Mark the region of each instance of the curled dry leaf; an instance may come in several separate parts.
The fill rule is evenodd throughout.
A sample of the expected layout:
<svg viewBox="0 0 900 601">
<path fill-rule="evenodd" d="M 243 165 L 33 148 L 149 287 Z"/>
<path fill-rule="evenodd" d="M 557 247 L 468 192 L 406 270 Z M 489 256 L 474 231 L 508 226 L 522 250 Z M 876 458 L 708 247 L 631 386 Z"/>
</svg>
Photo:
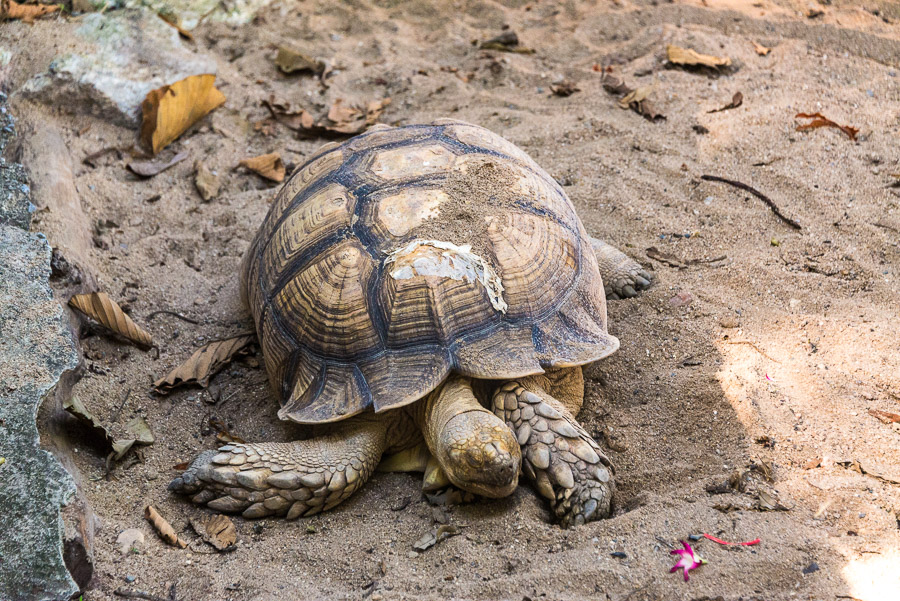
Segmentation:
<svg viewBox="0 0 900 601">
<path fill-rule="evenodd" d="M 248 334 L 227 339 L 210 342 L 193 353 L 189 359 L 168 373 L 165 377 L 158 380 L 153 384 L 156 391 L 163 393 L 183 384 L 195 382 L 206 388 L 211 377 L 231 361 L 234 356 L 255 340 L 255 335 Z"/>
<path fill-rule="evenodd" d="M 18 3 L 13 0 L 0 0 L 0 19 L 19 19 L 26 23 L 32 23 L 35 19 L 59 10 L 60 5 L 46 5 L 42 4 L 32 5 L 27 5 Z"/>
<path fill-rule="evenodd" d="M 326 130 L 337 133 L 352 135 L 363 132 L 367 126 L 374 124 L 384 109 L 391 102 L 390 98 L 369 102 L 365 107 L 345 105 L 341 98 L 335 100 L 329 110 L 326 118 L 329 123 L 322 125 Z"/>
<path fill-rule="evenodd" d="M 717 69 L 721 67 L 729 66 L 733 63 L 729 57 L 720 57 L 698 53 L 692 49 L 687 49 L 672 45 L 668 45 L 666 49 L 668 60 L 673 64 L 683 66 L 703 66 Z"/>
<path fill-rule="evenodd" d="M 298 51 L 286 46 L 280 46 L 275 61 L 276 65 L 280 71 L 286 74 L 301 72 L 310 72 L 314 74 L 320 75 L 326 70 L 326 64 L 322 60 L 310 57 Z"/>
<path fill-rule="evenodd" d="M 210 427 L 216 430 L 216 437 L 217 441 L 225 444 L 232 443 L 244 444 L 247 441 L 229 431 L 224 421 L 217 417 L 211 416 L 208 423 Z"/>
<path fill-rule="evenodd" d="M 119 460 L 136 444 L 147 445 L 152 444 L 155 440 L 148 424 L 142 417 L 137 417 L 128 422 L 125 427 L 129 434 L 127 438 L 115 438 L 107 427 L 95 416 L 89 411 L 77 397 L 73 396 L 64 402 L 63 409 L 90 427 L 93 434 L 102 440 L 113 455 L 113 460 Z"/>
<path fill-rule="evenodd" d="M 875 417 L 884 423 L 900 423 L 900 415 L 893 413 L 885 411 L 871 409 L 867 411 L 871 415 Z"/>
<path fill-rule="evenodd" d="M 235 549 L 235 544 L 237 539 L 235 526 L 229 518 L 223 515 L 216 514 L 200 517 L 202 518 L 191 518 L 190 523 L 195 532 L 207 543 L 211 545 L 219 551 L 231 551 Z"/>
<path fill-rule="evenodd" d="M 629 108 L 651 121 L 664 120 L 665 116 L 657 111 L 654 105 L 647 98 L 653 88 L 649 85 L 633 91 L 622 78 L 614 74 L 611 67 L 604 70 L 601 66 L 602 75 L 601 82 L 605 90 L 611 94 L 621 96 L 619 103 L 620 108 Z"/>
<path fill-rule="evenodd" d="M 283 181 L 286 173 L 286 169 L 284 164 L 278 153 L 269 153 L 260 156 L 244 159 L 240 161 L 239 165 L 249 169 L 261 176 L 265 178 L 279 183 Z"/>
<path fill-rule="evenodd" d="M 147 505 L 144 516 L 156 531 L 162 540 L 171 545 L 184 548 L 188 545 L 179 538 L 172 527 L 157 511 L 152 505 Z"/>
<path fill-rule="evenodd" d="M 752 43 L 757 54 L 761 56 L 767 56 L 771 50 L 771 48 L 766 47 L 752 40 Z"/>
<path fill-rule="evenodd" d="M 413 549 L 420 552 L 424 551 L 438 543 L 449 538 L 460 534 L 460 529 L 453 525 L 440 525 L 437 529 L 425 534 L 413 544 Z"/>
<path fill-rule="evenodd" d="M 809 123 L 798 125 L 795 131 L 804 131 L 824 127 L 832 127 L 840 130 L 852 140 L 856 141 L 859 128 L 840 125 L 818 113 L 799 113 L 794 116 L 798 119 L 812 119 Z"/>
<path fill-rule="evenodd" d="M 576 83 L 572 81 L 565 80 L 550 85 L 550 89 L 555 95 L 565 97 L 570 96 L 575 93 L 580 91 Z"/>
<path fill-rule="evenodd" d="M 127 168 L 135 174 L 145 178 L 150 178 L 168 169 L 189 157 L 189 152 L 180 152 L 167 161 L 134 161 L 128 164 Z"/>
<path fill-rule="evenodd" d="M 195 173 L 194 184 L 204 202 L 208 202 L 218 195 L 220 188 L 220 181 L 218 176 L 214 173 L 202 162 L 198 161 L 195 165 Z"/>
<path fill-rule="evenodd" d="M 480 49 L 487 50 L 494 50 L 506 52 L 511 52 L 523 54 L 532 54 L 536 51 L 530 48 L 524 47 L 519 44 L 519 40 L 517 34 L 510 30 L 479 44 Z"/>
<path fill-rule="evenodd" d="M 130 340 L 140 346 L 149 347 L 153 346 L 151 335 L 135 324 L 131 318 L 122 311 L 121 307 L 104 292 L 91 293 L 72 296 L 68 304 L 82 313 L 92 318 L 108 329 Z"/>
<path fill-rule="evenodd" d="M 741 107 L 743 100 L 743 96 L 741 92 L 736 92 L 733 96 L 732 101 L 728 104 L 720 108 L 707 111 L 709 113 L 715 113 L 720 112 L 731 109 Z"/>
<path fill-rule="evenodd" d="M 150 91 L 142 104 L 143 117 L 141 127 L 141 142 L 155 154 L 176 139 L 190 127 L 210 112 L 225 102 L 225 95 L 214 87 L 216 76 L 211 74 L 190 76 L 172 84 Z"/>
</svg>

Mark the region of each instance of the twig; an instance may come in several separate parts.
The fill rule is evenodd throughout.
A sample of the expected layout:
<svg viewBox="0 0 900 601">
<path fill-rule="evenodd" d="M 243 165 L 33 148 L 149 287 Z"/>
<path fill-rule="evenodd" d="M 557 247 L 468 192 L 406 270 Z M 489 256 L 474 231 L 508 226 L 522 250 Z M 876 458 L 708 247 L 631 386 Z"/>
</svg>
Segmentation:
<svg viewBox="0 0 900 601">
<path fill-rule="evenodd" d="M 114 595 L 128 598 L 139 599 L 143 599 L 147 601 L 169 601 L 168 599 L 151 594 L 147 592 L 133 589 L 120 588 L 119 588 L 114 591 Z"/>
<path fill-rule="evenodd" d="M 792 227 L 799 230 L 802 229 L 801 225 L 796 221 L 784 215 L 773 201 L 759 191 L 744 183 L 711 175 L 701 175 L 701 179 L 707 181 L 712 181 L 724 183 L 748 192 L 760 199 L 770 208 L 777 217 Z"/>
<path fill-rule="evenodd" d="M 110 418 L 110 423 L 116 423 L 120 414 L 131 394 L 132 390 L 133 389 L 129 388 L 126 393 L 120 405 L 112 415 Z"/>
<path fill-rule="evenodd" d="M 744 340 L 739 341 L 726 341 L 727 344 L 744 344 L 750 346 L 762 355 L 768 359 L 776 363 L 780 363 L 780 361 L 776 360 L 768 355 L 754 344 L 753 342 Z"/>
<path fill-rule="evenodd" d="M 150 320 L 156 316 L 160 314 L 165 314 L 170 315 L 187 322 L 193 324 L 198 325 L 200 322 L 187 317 L 179 313 L 173 311 L 165 310 L 157 310 L 147 315 L 147 319 Z"/>
</svg>

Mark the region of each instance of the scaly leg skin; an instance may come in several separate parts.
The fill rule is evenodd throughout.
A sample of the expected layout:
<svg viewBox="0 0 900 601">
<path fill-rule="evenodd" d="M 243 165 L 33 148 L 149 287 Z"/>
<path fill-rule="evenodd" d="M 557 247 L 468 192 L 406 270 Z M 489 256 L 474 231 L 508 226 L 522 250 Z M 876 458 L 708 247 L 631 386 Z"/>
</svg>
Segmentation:
<svg viewBox="0 0 900 601">
<path fill-rule="evenodd" d="M 549 500 L 554 514 L 564 528 L 609 516 L 614 491 L 613 472 L 611 464 L 598 445 L 577 422 L 571 412 L 544 389 L 547 379 L 538 375 L 507 382 L 496 391 L 492 400 L 493 410 L 515 433 L 523 451 L 522 470 L 532 481 L 540 494 Z"/>
<path fill-rule="evenodd" d="M 590 238 L 591 245 L 593 246 L 606 293 L 607 299 L 612 300 L 635 297 L 641 291 L 649 288 L 653 280 L 653 275 L 632 259 L 611 245 L 594 238 Z"/>
<path fill-rule="evenodd" d="M 172 481 L 168 490 L 191 496 L 192 501 L 222 512 L 240 512 L 244 518 L 258 518 L 272 515 L 285 516 L 289 519 L 312 515 L 332 508 L 347 498 L 367 480 L 377 465 L 385 448 L 390 433 L 383 417 L 368 416 L 355 418 L 342 423 L 329 434 L 307 440 L 285 443 L 228 444 L 215 451 L 207 451 L 200 454 L 183 474 Z"/>
</svg>

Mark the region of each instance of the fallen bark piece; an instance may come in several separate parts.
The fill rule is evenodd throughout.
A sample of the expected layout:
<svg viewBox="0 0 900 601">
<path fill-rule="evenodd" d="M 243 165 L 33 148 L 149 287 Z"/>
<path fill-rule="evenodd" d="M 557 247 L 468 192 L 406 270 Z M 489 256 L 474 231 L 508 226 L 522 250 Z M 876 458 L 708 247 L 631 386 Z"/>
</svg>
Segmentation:
<svg viewBox="0 0 900 601">
<path fill-rule="evenodd" d="M 219 551 L 227 552 L 234 550 L 237 538 L 235 526 L 229 518 L 223 515 L 216 514 L 200 517 L 202 518 L 191 518 L 190 523 L 195 532 L 206 542 Z"/>
<path fill-rule="evenodd" d="M 71 297 L 68 304 L 85 315 L 95 320 L 108 329 L 143 347 L 152 347 L 153 343 L 151 335 L 141 328 L 127 315 L 122 311 L 121 307 L 104 292 L 97 292 L 93 293 L 82 294 Z"/>
<path fill-rule="evenodd" d="M 60 5 L 45 5 L 41 4 L 35 5 L 28 5 L 20 4 L 12 0 L 0 0 L 0 19 L 7 20 L 17 19 L 21 20 L 25 23 L 31 24 L 37 18 L 41 17 L 59 10 Z"/>
<path fill-rule="evenodd" d="M 702 66 L 717 69 L 721 67 L 729 66 L 733 63 L 729 57 L 720 57 L 698 53 L 692 49 L 688 49 L 669 44 L 666 49 L 668 61 L 673 64 L 681 66 Z"/>
<path fill-rule="evenodd" d="M 738 91 L 733 96 L 732 101 L 728 104 L 720 108 L 707 111 L 709 113 L 715 113 L 724 111 L 740 107 L 743 101 L 743 97 L 742 93 Z"/>
<path fill-rule="evenodd" d="M 198 161 L 195 165 L 196 173 L 195 172 L 194 184 L 204 202 L 208 202 L 215 198 L 218 194 L 220 189 L 220 178 L 213 172 L 202 162 Z"/>
<path fill-rule="evenodd" d="M 145 510 L 145 517 L 155 530 L 162 540 L 171 545 L 186 549 L 187 544 L 179 538 L 172 527 L 157 511 L 152 505 L 148 505 Z"/>
<path fill-rule="evenodd" d="M 832 127 L 840 130 L 852 140 L 856 141 L 859 128 L 848 126 L 844 126 L 840 125 L 818 113 L 799 113 L 794 116 L 798 119 L 813 119 L 809 123 L 798 125 L 795 131 L 804 131 L 824 127 Z"/>
<path fill-rule="evenodd" d="M 270 153 L 241 160 L 239 165 L 247 168 L 261 176 L 272 181 L 279 183 L 283 181 L 286 173 L 286 169 L 284 164 L 278 153 Z"/>
<path fill-rule="evenodd" d="M 551 92 L 558 96 L 567 97 L 575 93 L 580 91 L 576 83 L 572 81 L 565 80 L 550 85 Z"/>
<path fill-rule="evenodd" d="M 255 335 L 247 334 L 223 340 L 213 341 L 197 350 L 183 363 L 171 371 L 164 377 L 153 383 L 157 392 L 166 393 L 178 386 L 189 383 L 197 383 L 204 387 L 208 386 L 210 379 L 232 360 L 234 356 L 255 340 Z"/>
<path fill-rule="evenodd" d="M 150 92 L 142 103 L 143 117 L 141 127 L 141 141 L 151 150 L 154 155 L 176 139 L 190 127 L 210 112 L 224 103 L 226 99 L 223 93 L 214 87 L 216 76 L 211 74 L 191 76 L 170 85 L 164 86 Z"/>
<path fill-rule="evenodd" d="M 145 178 L 150 178 L 166 170 L 188 158 L 189 153 L 185 152 L 180 152 L 167 161 L 135 161 L 128 164 L 127 168 L 135 174 Z"/>
</svg>

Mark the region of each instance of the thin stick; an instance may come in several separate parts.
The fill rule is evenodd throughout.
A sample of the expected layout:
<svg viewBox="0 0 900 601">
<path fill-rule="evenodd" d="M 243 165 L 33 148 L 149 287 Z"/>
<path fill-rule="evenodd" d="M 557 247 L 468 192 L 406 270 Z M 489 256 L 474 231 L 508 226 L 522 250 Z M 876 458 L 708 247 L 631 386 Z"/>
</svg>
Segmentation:
<svg viewBox="0 0 900 601">
<path fill-rule="evenodd" d="M 148 314 L 147 318 L 148 320 L 152 319 L 157 315 L 161 314 L 165 314 L 170 315 L 187 322 L 193 324 L 198 325 L 199 321 L 189 318 L 179 313 L 167 310 L 159 310 Z"/>
<path fill-rule="evenodd" d="M 742 344 L 749 345 L 762 355 L 768 359 L 776 363 L 780 363 L 780 362 L 771 357 L 759 348 L 751 341 L 742 340 L 740 341 L 726 341 L 727 344 Z"/>
<path fill-rule="evenodd" d="M 770 208 L 777 217 L 792 227 L 799 230 L 802 229 L 801 225 L 796 221 L 784 215 L 773 201 L 759 191 L 744 183 L 711 175 L 701 175 L 701 179 L 707 181 L 714 181 L 724 183 L 748 192 L 760 199 Z"/>
<path fill-rule="evenodd" d="M 132 388 L 129 388 L 126 393 L 120 405 L 110 418 L 110 423 L 114 423 L 117 422 L 119 416 L 130 396 L 132 392 Z"/>
<path fill-rule="evenodd" d="M 167 599 L 151 594 L 147 592 L 133 589 L 119 588 L 114 591 L 115 595 L 127 598 L 142 599 L 149 601 L 168 601 Z"/>
</svg>

